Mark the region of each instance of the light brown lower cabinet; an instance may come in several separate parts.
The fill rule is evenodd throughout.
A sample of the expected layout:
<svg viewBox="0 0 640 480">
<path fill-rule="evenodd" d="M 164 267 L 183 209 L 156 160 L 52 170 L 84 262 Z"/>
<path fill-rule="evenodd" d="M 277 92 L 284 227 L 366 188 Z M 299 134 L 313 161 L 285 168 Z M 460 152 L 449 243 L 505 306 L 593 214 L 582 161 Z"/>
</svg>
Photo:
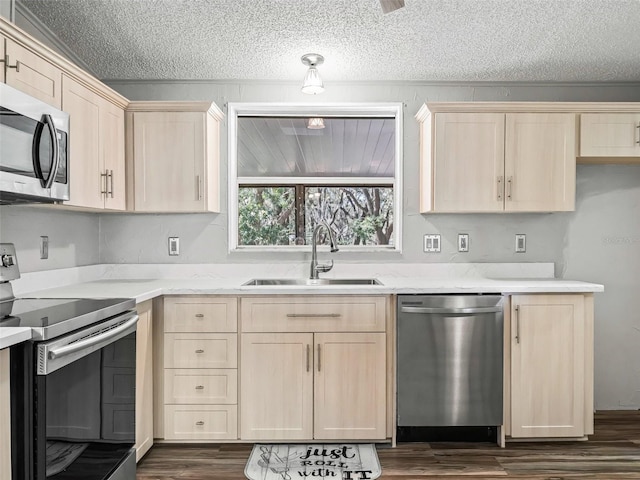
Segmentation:
<svg viewBox="0 0 640 480">
<path fill-rule="evenodd" d="M 136 462 L 141 459 L 153 444 L 153 386 L 152 315 L 152 300 L 137 305 L 139 317 L 136 336 L 136 430 L 135 434 Z"/>
<path fill-rule="evenodd" d="M 241 416 L 240 439 L 245 440 L 361 440 L 382 439 L 386 438 L 386 334 L 381 332 L 342 333 L 246 333 L 241 336 Z"/>
<path fill-rule="evenodd" d="M 581 294 L 537 294 L 533 295 L 513 295 L 511 299 L 509 330 L 510 334 L 507 356 L 510 369 L 510 396 L 507 400 L 510 413 L 510 430 L 506 433 L 513 438 L 523 438 L 582 437 L 593 432 L 593 325 L 592 298 Z"/>
<path fill-rule="evenodd" d="M 156 376 L 157 382 L 155 393 L 158 412 L 155 429 L 156 437 L 171 441 L 221 441 L 238 439 L 238 371 L 237 298 L 225 296 L 187 296 L 164 296 L 161 317 L 156 325 L 162 331 L 155 337 L 162 350 L 162 354 L 157 356 Z"/>
</svg>

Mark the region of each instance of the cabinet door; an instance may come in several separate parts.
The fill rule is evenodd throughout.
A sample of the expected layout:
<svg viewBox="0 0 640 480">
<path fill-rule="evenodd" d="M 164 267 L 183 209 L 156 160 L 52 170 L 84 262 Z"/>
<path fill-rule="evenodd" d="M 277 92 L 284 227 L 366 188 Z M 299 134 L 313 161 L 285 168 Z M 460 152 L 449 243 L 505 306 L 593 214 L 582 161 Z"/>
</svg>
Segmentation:
<svg viewBox="0 0 640 480">
<path fill-rule="evenodd" d="M 245 440 L 307 440 L 312 438 L 313 398 L 313 333 L 248 333 L 242 335 L 241 348 L 241 402 L 241 424 L 240 439 Z"/>
<path fill-rule="evenodd" d="M 580 157 L 640 157 L 640 113 L 612 114 L 581 114 L 580 119 Z"/>
<path fill-rule="evenodd" d="M 70 185 L 70 200 L 64 203 L 69 205 L 93 208 L 104 208 L 104 191 L 106 178 L 102 175 L 100 145 L 101 117 L 100 113 L 101 99 L 94 93 L 70 78 L 65 76 L 63 80 L 63 101 L 62 107 L 70 116 L 70 132 L 69 163 Z"/>
<path fill-rule="evenodd" d="M 382 439 L 386 437 L 386 392 L 385 333 L 321 333 L 315 335 L 314 439 L 329 440 L 366 439 Z"/>
<path fill-rule="evenodd" d="M 6 54 L 8 58 L 8 66 L 5 67 L 6 83 L 19 90 L 43 101 L 57 108 L 61 108 L 61 93 L 62 71 L 52 64 L 11 40 L 6 39 Z"/>
<path fill-rule="evenodd" d="M 571 211 L 575 209 L 576 155 L 576 114 L 562 114 L 516 113 L 506 115 L 505 153 L 505 211 Z"/>
<path fill-rule="evenodd" d="M 100 101 L 100 119 L 101 129 L 99 133 L 102 158 L 102 165 L 101 172 L 107 173 L 104 204 L 104 208 L 115 210 L 126 210 L 125 195 L 126 188 L 125 177 L 124 110 L 105 100 Z"/>
<path fill-rule="evenodd" d="M 204 113 L 194 112 L 136 112 L 133 117 L 134 124 L 133 128 L 135 187 L 135 211 L 178 212 L 196 212 L 205 210 L 204 192 L 205 170 L 204 136 L 205 132 Z"/>
<path fill-rule="evenodd" d="M 481 113 L 477 114 L 465 113 L 436 113 L 433 173 L 433 203 L 435 212 L 490 212 L 503 210 L 504 154 L 504 114 Z"/>
<path fill-rule="evenodd" d="M 153 444 L 153 367 L 152 344 L 152 315 L 151 302 L 147 301 L 137 307 L 139 318 L 136 336 L 136 431 L 135 435 L 136 461 L 140 460 Z"/>
<path fill-rule="evenodd" d="M 585 434 L 584 399 L 585 362 L 584 341 L 584 299 L 582 295 L 518 295 L 512 297 L 511 316 L 511 433 L 512 437 L 580 437 Z"/>
</svg>

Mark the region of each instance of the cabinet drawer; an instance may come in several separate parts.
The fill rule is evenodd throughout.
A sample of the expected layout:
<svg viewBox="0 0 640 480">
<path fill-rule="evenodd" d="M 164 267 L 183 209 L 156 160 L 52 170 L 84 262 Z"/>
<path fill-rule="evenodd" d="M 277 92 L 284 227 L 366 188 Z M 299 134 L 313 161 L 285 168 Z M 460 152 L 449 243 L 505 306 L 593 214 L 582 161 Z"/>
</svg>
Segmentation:
<svg viewBox="0 0 640 480">
<path fill-rule="evenodd" d="M 237 370 L 233 369 L 164 369 L 164 400 L 166 404 L 237 404 Z"/>
<path fill-rule="evenodd" d="M 164 301 L 165 323 L 164 332 L 237 332 L 237 297 L 224 297 L 208 298 L 188 296 L 184 297 L 166 297 Z"/>
<path fill-rule="evenodd" d="M 380 296 L 311 296 L 277 297 L 249 297 L 241 299 L 240 314 L 242 331 L 247 332 L 343 332 L 374 331 L 385 332 L 386 297 Z"/>
<path fill-rule="evenodd" d="M 205 334 L 183 333 L 167 333 L 164 338 L 165 342 L 164 349 L 164 368 L 237 368 L 237 334 Z"/>
<path fill-rule="evenodd" d="M 166 405 L 164 409 L 165 431 L 165 440 L 212 440 L 237 439 L 237 405 Z"/>
</svg>

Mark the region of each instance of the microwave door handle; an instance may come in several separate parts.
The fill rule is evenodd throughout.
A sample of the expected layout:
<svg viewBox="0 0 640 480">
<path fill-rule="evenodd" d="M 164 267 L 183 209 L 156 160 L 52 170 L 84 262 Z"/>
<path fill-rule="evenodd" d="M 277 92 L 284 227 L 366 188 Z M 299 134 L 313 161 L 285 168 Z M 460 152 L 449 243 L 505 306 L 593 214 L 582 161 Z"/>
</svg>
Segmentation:
<svg viewBox="0 0 640 480">
<path fill-rule="evenodd" d="M 50 170 L 49 175 L 45 182 L 44 188 L 50 189 L 55 180 L 59 166 L 59 152 L 58 145 L 56 128 L 52 118 L 50 114 L 46 114 L 42 116 L 44 121 L 48 128 L 51 140 L 52 150 L 51 154 L 52 158 L 52 166 Z"/>
<path fill-rule="evenodd" d="M 46 183 L 42 170 L 39 152 L 40 141 L 44 125 L 42 122 L 38 122 L 34 134 L 32 144 L 32 160 L 34 172 L 36 176 L 40 181 L 42 187 L 45 187 Z"/>
</svg>

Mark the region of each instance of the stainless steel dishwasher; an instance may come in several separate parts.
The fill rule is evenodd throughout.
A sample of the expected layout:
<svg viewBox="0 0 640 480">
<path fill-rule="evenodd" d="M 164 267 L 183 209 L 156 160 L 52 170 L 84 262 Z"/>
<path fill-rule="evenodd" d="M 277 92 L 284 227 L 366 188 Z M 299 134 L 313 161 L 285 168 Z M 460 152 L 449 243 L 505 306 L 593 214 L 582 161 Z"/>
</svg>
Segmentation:
<svg viewBox="0 0 640 480">
<path fill-rule="evenodd" d="M 436 427 L 497 426 L 503 424 L 503 328 L 502 297 L 497 295 L 399 295 L 397 307 L 397 383 L 398 427 Z"/>
</svg>

